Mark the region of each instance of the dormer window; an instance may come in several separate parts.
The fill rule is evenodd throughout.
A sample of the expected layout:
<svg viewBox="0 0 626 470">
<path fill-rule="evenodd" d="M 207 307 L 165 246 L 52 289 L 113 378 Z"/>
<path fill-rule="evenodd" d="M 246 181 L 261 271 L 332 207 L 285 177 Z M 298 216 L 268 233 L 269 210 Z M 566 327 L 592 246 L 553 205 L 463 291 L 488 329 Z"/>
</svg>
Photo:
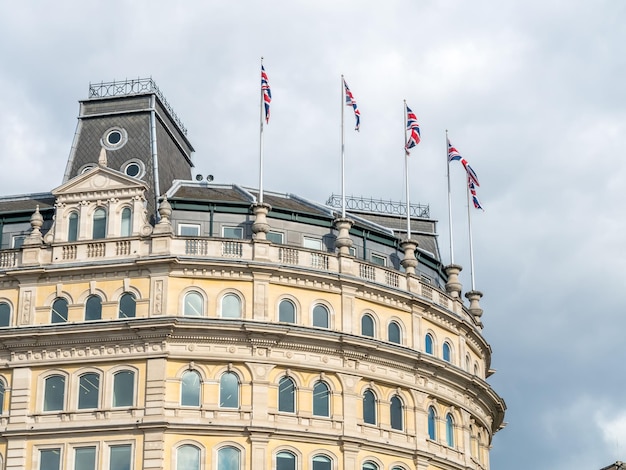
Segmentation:
<svg viewBox="0 0 626 470">
<path fill-rule="evenodd" d="M 120 148 L 125 145 L 128 139 L 127 131 L 121 128 L 115 127 L 107 130 L 104 134 L 101 139 L 101 144 L 108 150 L 116 150 Z"/>
<path fill-rule="evenodd" d="M 99 208 L 95 210 L 93 217 L 93 226 L 92 237 L 94 240 L 98 239 L 102 239 L 106 237 L 107 215 L 106 210 L 102 208 Z"/>
</svg>

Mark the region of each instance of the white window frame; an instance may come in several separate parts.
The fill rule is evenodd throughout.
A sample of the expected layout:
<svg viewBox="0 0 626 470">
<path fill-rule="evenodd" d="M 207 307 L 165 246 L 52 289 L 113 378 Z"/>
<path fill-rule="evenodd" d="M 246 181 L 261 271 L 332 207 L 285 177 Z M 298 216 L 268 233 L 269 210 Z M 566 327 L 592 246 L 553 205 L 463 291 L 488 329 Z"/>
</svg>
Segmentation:
<svg viewBox="0 0 626 470">
<path fill-rule="evenodd" d="M 303 247 L 309 249 L 315 250 L 322 251 L 323 247 L 322 239 L 321 238 L 317 238 L 304 236 L 303 239 Z"/>
<path fill-rule="evenodd" d="M 244 231 L 243 227 L 237 226 L 222 226 L 222 237 L 224 238 L 237 239 L 243 239 L 244 237 Z M 238 237 L 236 236 L 234 237 L 229 237 L 225 235 L 226 230 L 233 230 L 233 232 L 240 232 L 242 236 Z"/>
<path fill-rule="evenodd" d="M 179 223 L 177 226 L 177 230 L 178 236 L 183 236 L 196 237 L 200 236 L 201 226 L 200 224 L 186 223 Z M 193 228 L 197 229 L 197 233 L 194 235 L 182 235 L 183 229 L 187 229 L 188 228 Z"/>
<path fill-rule="evenodd" d="M 387 265 L 387 257 L 384 256 L 378 253 L 371 252 L 370 259 L 372 263 L 379 266 L 386 267 Z M 379 259 L 381 261 L 379 262 L 375 261 L 375 259 Z"/>
<path fill-rule="evenodd" d="M 273 231 L 269 231 L 267 235 L 267 239 L 273 243 L 278 244 L 284 244 L 285 235 L 283 232 Z M 270 235 L 280 237 L 280 241 L 276 241 L 270 240 Z"/>
<path fill-rule="evenodd" d="M 23 245 L 25 241 L 27 236 L 25 235 L 13 235 L 11 241 L 11 248 L 16 249 L 20 249 Z M 17 244 L 16 242 L 21 239 L 21 243 Z"/>
</svg>

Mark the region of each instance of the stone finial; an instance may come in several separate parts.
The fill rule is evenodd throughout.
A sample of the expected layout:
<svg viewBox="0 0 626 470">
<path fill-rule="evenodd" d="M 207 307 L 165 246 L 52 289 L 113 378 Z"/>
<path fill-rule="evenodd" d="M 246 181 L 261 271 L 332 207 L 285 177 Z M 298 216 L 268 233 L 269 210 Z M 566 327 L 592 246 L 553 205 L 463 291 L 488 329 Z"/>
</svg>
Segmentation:
<svg viewBox="0 0 626 470">
<path fill-rule="evenodd" d="M 445 285 L 446 292 L 453 298 L 460 298 L 462 290 L 462 285 L 459 280 L 459 274 L 462 270 L 461 265 L 451 264 L 444 267 L 446 273 L 448 277 L 448 281 Z"/>
<path fill-rule="evenodd" d="M 264 203 L 255 203 L 250 207 L 255 216 L 255 220 L 252 225 L 252 231 L 254 235 L 254 239 L 257 241 L 267 241 L 267 234 L 270 230 L 270 226 L 267 220 L 267 215 L 271 209 L 271 205 Z"/>
<path fill-rule="evenodd" d="M 43 218 L 39 210 L 39 205 L 37 205 L 35 211 L 32 215 L 30 219 L 31 228 L 31 232 L 24 241 L 24 245 L 34 245 L 41 244 L 43 241 L 41 230 L 40 230 L 43 224 Z"/>
<path fill-rule="evenodd" d="M 405 269 L 406 273 L 412 275 L 416 273 L 416 268 L 418 264 L 418 261 L 415 255 L 415 252 L 418 245 L 418 241 L 409 238 L 404 240 L 400 243 L 400 247 L 404 250 L 404 258 L 400 263 Z"/>
<path fill-rule="evenodd" d="M 336 229 L 338 230 L 338 234 L 335 240 L 335 246 L 341 256 L 345 256 L 350 255 L 350 249 L 353 245 L 353 241 L 350 237 L 349 232 L 350 229 L 354 223 L 354 221 L 347 218 L 339 217 L 334 220 L 334 224 Z"/>
<path fill-rule="evenodd" d="M 476 320 L 480 323 L 480 318 L 483 314 L 483 310 L 480 306 L 479 302 L 483 295 L 480 291 L 473 290 L 466 292 L 465 297 L 470 301 L 470 305 L 468 311 L 473 315 Z"/>
<path fill-rule="evenodd" d="M 159 205 L 158 212 L 160 217 L 159 221 L 154 228 L 153 233 L 158 234 L 169 233 L 173 233 L 173 229 L 170 221 L 170 217 L 172 213 L 172 209 L 170 204 L 167 199 L 167 196 L 164 196 L 163 199 Z"/>
<path fill-rule="evenodd" d="M 98 162 L 99 166 L 106 167 L 108 166 L 106 151 L 105 147 L 101 147 L 101 150 L 99 155 Z"/>
</svg>

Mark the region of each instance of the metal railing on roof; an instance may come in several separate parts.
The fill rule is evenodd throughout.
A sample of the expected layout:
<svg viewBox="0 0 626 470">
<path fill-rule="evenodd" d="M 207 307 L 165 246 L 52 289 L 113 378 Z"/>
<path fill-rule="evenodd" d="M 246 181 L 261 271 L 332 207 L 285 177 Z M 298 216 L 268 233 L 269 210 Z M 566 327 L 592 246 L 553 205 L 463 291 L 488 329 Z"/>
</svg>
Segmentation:
<svg viewBox="0 0 626 470">
<path fill-rule="evenodd" d="M 377 200 L 369 198 L 350 196 L 345 196 L 346 209 L 384 215 L 392 215 L 407 216 L 407 207 L 406 203 L 388 200 Z M 430 217 L 429 205 L 417 204 L 410 204 L 410 213 L 411 217 L 426 218 Z M 341 208 L 342 200 L 341 195 L 332 194 L 326 202 L 326 205 L 335 208 Z"/>
</svg>

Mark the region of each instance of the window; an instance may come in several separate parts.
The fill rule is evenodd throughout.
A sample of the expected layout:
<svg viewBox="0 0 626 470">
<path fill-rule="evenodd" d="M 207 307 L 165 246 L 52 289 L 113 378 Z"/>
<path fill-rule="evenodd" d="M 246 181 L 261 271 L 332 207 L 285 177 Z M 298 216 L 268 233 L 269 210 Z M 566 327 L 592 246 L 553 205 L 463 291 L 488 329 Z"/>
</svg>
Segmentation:
<svg viewBox="0 0 626 470">
<path fill-rule="evenodd" d="M 87 298 L 85 309 L 85 321 L 89 321 L 100 320 L 102 315 L 102 305 L 101 298 L 96 295 L 92 295 Z"/>
<path fill-rule="evenodd" d="M 68 242 L 73 242 L 77 240 L 78 236 L 78 221 L 79 217 L 77 212 L 73 212 L 69 215 L 68 222 Z"/>
<path fill-rule="evenodd" d="M 279 381 L 278 402 L 278 411 L 283 412 L 288 412 L 292 413 L 295 412 L 295 385 L 292 379 L 288 377 L 284 377 Z"/>
<path fill-rule="evenodd" d="M 350 256 L 356 257 L 357 255 L 357 250 L 356 248 L 352 246 L 353 247 L 349 247 L 349 252 Z"/>
<path fill-rule="evenodd" d="M 39 470 L 60 470 L 60 464 L 61 448 L 56 448 L 54 449 L 50 449 L 40 450 L 39 455 Z"/>
<path fill-rule="evenodd" d="M 312 460 L 312 470 L 332 470 L 332 463 L 331 459 L 325 456 L 321 455 L 315 455 Z"/>
<path fill-rule="evenodd" d="M 429 439 L 434 440 L 436 440 L 436 418 L 437 420 L 435 408 L 431 406 L 428 409 L 428 433 Z"/>
<path fill-rule="evenodd" d="M 389 323 L 388 328 L 388 341 L 393 343 L 400 344 L 401 344 L 401 331 L 400 327 L 398 323 L 394 321 L 393 321 Z"/>
<path fill-rule="evenodd" d="M 126 444 L 124 445 L 115 445 L 110 447 L 109 462 L 109 470 L 131 470 L 131 466 L 132 448 L 130 444 Z"/>
<path fill-rule="evenodd" d="M 376 265 L 381 266 L 386 266 L 386 259 L 384 256 L 373 253 L 371 255 L 371 262 Z"/>
<path fill-rule="evenodd" d="M 391 399 L 390 404 L 390 420 L 391 428 L 397 430 L 403 430 L 403 404 L 400 398 L 395 394 Z"/>
<path fill-rule="evenodd" d="M 295 323 L 295 305 L 289 300 L 282 300 L 279 305 L 279 321 L 282 322 Z"/>
<path fill-rule="evenodd" d="M 199 236 L 200 232 L 200 225 L 198 224 L 184 224 L 180 223 L 182 224 L 178 224 L 178 235 L 181 236 Z"/>
<path fill-rule="evenodd" d="M 219 449 L 218 454 L 218 461 L 217 470 L 240 470 L 240 450 L 230 446 Z"/>
<path fill-rule="evenodd" d="M 0 380 L 0 414 L 3 414 L 4 410 L 4 401 L 6 388 L 3 380 Z"/>
<path fill-rule="evenodd" d="M 134 178 L 142 178 L 145 174 L 145 167 L 142 161 L 136 160 L 132 160 L 126 163 L 122 167 L 122 171 L 127 175 Z"/>
<path fill-rule="evenodd" d="M 330 416 L 329 411 L 330 399 L 330 395 L 328 386 L 322 381 L 319 381 L 315 383 L 313 390 L 313 416 L 323 416 L 327 417 Z"/>
<path fill-rule="evenodd" d="M 448 446 L 453 447 L 454 447 L 454 419 L 453 417 L 449 412 L 446 416 L 446 441 Z"/>
<path fill-rule="evenodd" d="M 121 371 L 114 374 L 113 379 L 113 400 L 112 407 L 124 407 L 133 406 L 134 402 L 134 385 L 135 375 L 133 371 Z"/>
<path fill-rule="evenodd" d="M 375 336 L 374 331 L 374 321 L 371 315 L 367 314 L 364 314 L 361 319 L 361 334 L 364 336 L 373 337 Z"/>
<path fill-rule="evenodd" d="M 183 373 L 181 383 L 181 406 L 200 406 L 201 392 L 201 376 L 195 371 L 190 370 Z"/>
<path fill-rule="evenodd" d="M 63 410 L 64 406 L 65 377 L 60 375 L 53 375 L 45 378 L 44 391 L 44 402 L 43 411 L 58 411 Z"/>
<path fill-rule="evenodd" d="M 6 327 L 10 326 L 11 309 L 9 304 L 5 302 L 0 302 L 0 327 Z"/>
<path fill-rule="evenodd" d="M 378 465 L 373 462 L 369 461 L 368 461 L 364 463 L 362 467 L 362 470 L 379 470 L 379 469 Z"/>
<path fill-rule="evenodd" d="M 224 318 L 241 318 L 242 315 L 241 300 L 237 295 L 233 294 L 226 294 L 222 299 L 222 303 L 221 316 Z"/>
<path fill-rule="evenodd" d="M 99 402 L 99 392 L 100 378 L 98 374 L 94 373 L 87 373 L 80 376 L 79 380 L 78 401 L 78 409 L 93 409 L 98 408 Z"/>
<path fill-rule="evenodd" d="M 132 213 L 130 208 L 127 207 L 122 210 L 121 215 L 121 231 L 120 235 L 123 237 L 127 237 L 131 235 L 132 229 Z"/>
<path fill-rule="evenodd" d="M 225 372 L 220 379 L 220 407 L 227 408 L 239 408 L 239 380 L 236 374 L 232 372 Z"/>
<path fill-rule="evenodd" d="M 269 231 L 266 236 L 267 240 L 275 244 L 283 244 L 283 241 L 284 237 L 283 233 L 271 231 Z"/>
<path fill-rule="evenodd" d="M 51 316 L 51 323 L 64 323 L 68 321 L 68 303 L 66 299 L 62 298 L 58 298 L 52 303 Z"/>
<path fill-rule="evenodd" d="M 223 235 L 224 238 L 243 239 L 243 228 L 241 227 L 222 227 L 222 231 Z"/>
<path fill-rule="evenodd" d="M 120 298 L 119 305 L 118 318 L 134 318 L 136 315 L 136 302 L 135 295 L 129 292 L 125 292 Z"/>
<path fill-rule="evenodd" d="M 470 356 L 468 355 L 466 355 L 465 362 L 465 370 L 468 372 L 470 372 Z"/>
<path fill-rule="evenodd" d="M 280 452 L 276 455 L 276 470 L 296 470 L 296 457 L 293 453 L 284 451 Z"/>
<path fill-rule="evenodd" d="M 479 368 L 478 363 L 475 363 L 474 366 L 474 375 L 479 375 Z"/>
<path fill-rule="evenodd" d="M 200 470 L 200 460 L 201 452 L 199 448 L 193 445 L 186 444 L 181 446 L 177 449 L 176 456 L 176 470 Z"/>
<path fill-rule="evenodd" d="M 371 390 L 366 390 L 363 395 L 363 419 L 364 423 L 376 425 L 376 419 L 376 398 L 374 394 Z"/>
<path fill-rule="evenodd" d="M 89 447 L 81 447 L 75 448 L 74 453 L 74 470 L 95 470 L 96 458 L 96 446 L 91 446 Z"/>
<path fill-rule="evenodd" d="M 425 352 L 432 355 L 433 353 L 433 345 L 434 341 L 432 336 L 429 332 L 425 337 Z"/>
<path fill-rule="evenodd" d="M 105 209 L 99 208 L 94 211 L 93 220 L 92 237 L 94 240 L 106 238 L 107 219 L 107 215 Z"/>
<path fill-rule="evenodd" d="M 195 291 L 191 291 L 186 294 L 184 298 L 183 315 L 188 316 L 203 316 L 203 308 L 204 300 L 202 296 L 199 292 Z"/>
<path fill-rule="evenodd" d="M 322 250 L 322 240 L 320 239 L 313 238 L 307 237 L 303 237 L 303 244 L 304 248 L 316 250 Z"/>
<path fill-rule="evenodd" d="M 24 235 L 16 235 L 12 237 L 12 248 L 17 249 L 22 248 L 23 245 L 26 238 L 26 236 Z"/>
<path fill-rule="evenodd" d="M 444 341 L 442 350 L 443 354 L 443 359 L 448 362 L 451 362 L 451 348 L 448 342 L 445 342 Z"/>
<path fill-rule="evenodd" d="M 313 308 L 313 326 L 317 327 L 328 328 L 329 326 L 329 311 L 324 305 L 318 304 Z"/>
</svg>

